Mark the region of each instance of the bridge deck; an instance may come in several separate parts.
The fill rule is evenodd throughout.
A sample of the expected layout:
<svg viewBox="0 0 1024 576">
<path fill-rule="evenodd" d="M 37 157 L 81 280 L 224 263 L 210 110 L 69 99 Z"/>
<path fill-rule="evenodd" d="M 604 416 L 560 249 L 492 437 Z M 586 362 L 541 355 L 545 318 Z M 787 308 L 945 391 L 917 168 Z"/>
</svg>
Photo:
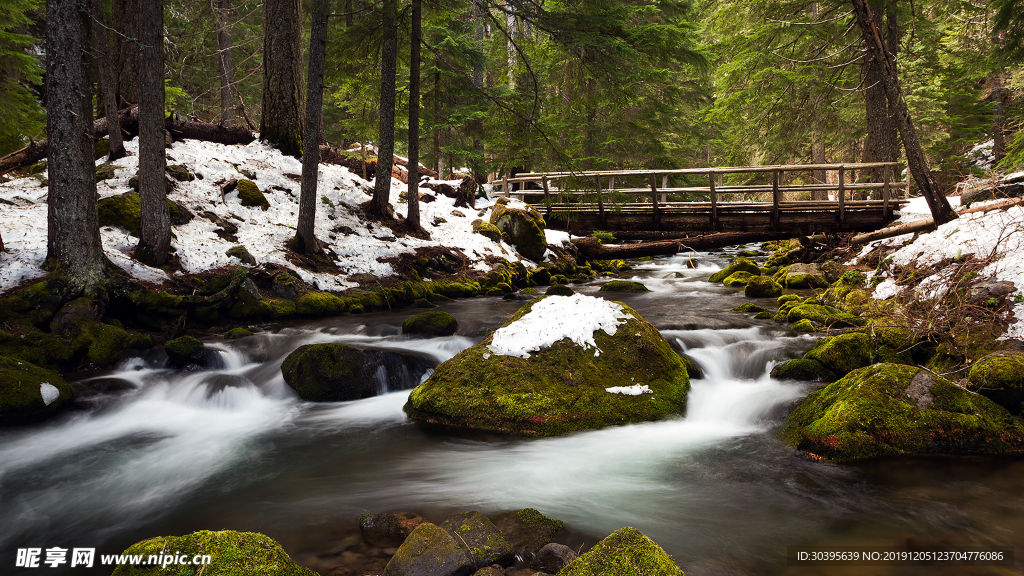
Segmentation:
<svg viewBox="0 0 1024 576">
<path fill-rule="evenodd" d="M 895 219 L 894 212 L 907 202 L 898 199 L 900 191 L 907 190 L 907 182 L 891 181 L 891 173 L 898 163 L 739 167 L 671 170 L 629 170 L 571 173 L 530 173 L 502 180 L 504 194 L 533 203 L 544 213 L 549 227 L 567 230 L 576 234 L 588 234 L 597 230 L 616 231 L 726 232 L 768 231 L 798 234 L 829 232 L 862 232 L 883 228 Z M 672 175 L 701 175 L 708 178 L 706 186 L 667 186 Z M 770 175 L 771 183 L 727 184 L 722 181 L 725 174 L 746 176 L 751 179 Z M 832 171 L 834 182 L 802 181 L 796 173 Z M 832 200 L 799 199 L 823 194 L 836 198 Z M 866 181 L 870 174 L 882 172 L 881 182 Z M 878 200 L 852 199 L 857 192 L 862 198 L 873 194 Z M 645 180 L 650 185 L 636 188 L 636 182 Z M 616 182 L 634 185 L 616 188 Z M 695 197 L 704 199 L 695 201 L 679 199 Z"/>
</svg>

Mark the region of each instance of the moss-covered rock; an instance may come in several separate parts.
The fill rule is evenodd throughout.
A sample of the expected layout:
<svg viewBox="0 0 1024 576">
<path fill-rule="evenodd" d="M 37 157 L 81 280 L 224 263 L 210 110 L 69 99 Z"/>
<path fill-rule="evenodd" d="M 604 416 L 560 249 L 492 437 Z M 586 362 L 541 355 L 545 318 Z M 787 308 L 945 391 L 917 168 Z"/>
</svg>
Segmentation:
<svg viewBox="0 0 1024 576">
<path fill-rule="evenodd" d="M 795 294 L 785 294 L 777 297 L 777 302 L 780 307 L 788 302 L 799 301 L 803 300 L 799 295 Z"/>
<path fill-rule="evenodd" d="M 785 287 L 791 289 L 824 288 L 828 285 L 821 270 L 818 265 L 797 263 L 780 269 L 776 274 L 776 280 Z"/>
<path fill-rule="evenodd" d="M 464 547 L 447 531 L 438 526 L 428 522 L 423 522 L 416 527 L 390 560 L 385 568 L 384 573 L 390 576 L 412 576 L 445 575 L 459 576 L 471 574 L 477 566 Z"/>
<path fill-rule="evenodd" d="M 649 292 L 649 289 L 643 284 L 639 282 L 622 280 L 612 280 L 602 285 L 599 291 L 604 292 Z"/>
<path fill-rule="evenodd" d="M 846 327 L 855 325 L 858 321 L 853 315 L 828 305 L 801 303 L 795 302 L 787 306 L 786 321 L 793 323 L 806 319 L 830 327 Z"/>
<path fill-rule="evenodd" d="M 105 162 L 95 168 L 95 178 L 97 182 L 115 178 L 115 166 L 109 162 Z"/>
<path fill-rule="evenodd" d="M 0 356 L 0 426 L 22 424 L 40 420 L 56 414 L 74 395 L 73 389 L 57 373 L 16 358 Z"/>
<path fill-rule="evenodd" d="M 172 368 L 182 368 L 193 365 L 197 365 L 201 367 L 212 367 L 217 365 L 218 354 L 214 351 L 205 347 L 201 340 L 191 336 L 183 336 L 178 338 L 167 341 L 164 348 L 168 358 L 167 367 Z"/>
<path fill-rule="evenodd" d="M 550 518 L 533 508 L 527 508 L 515 512 L 503 514 L 495 519 L 494 523 L 506 538 L 515 554 L 523 558 L 529 558 L 538 552 L 542 547 L 551 542 L 565 529 L 565 525 L 562 521 Z"/>
<path fill-rule="evenodd" d="M 550 301 L 545 307 L 576 306 L 575 297 L 547 297 L 531 301 L 486 340 L 461 352 L 453 358 L 437 367 L 429 379 L 412 391 L 405 410 L 413 419 L 456 427 L 484 429 L 533 436 L 546 436 L 613 425 L 652 420 L 681 413 L 685 408 L 689 384 L 685 365 L 657 330 L 626 305 L 614 303 L 619 324 L 612 335 L 599 328 L 592 334 L 597 350 L 586 348 L 566 338 L 523 357 L 500 354 L 489 348 L 498 336 L 525 329 L 518 322 L 540 302 Z M 611 393 L 604 389 L 624 385 L 648 386 L 652 393 L 629 395 Z"/>
<path fill-rule="evenodd" d="M 245 264 L 254 265 L 257 263 L 254 257 L 249 252 L 245 246 L 237 245 L 226 250 L 226 255 L 230 257 L 235 257 Z"/>
<path fill-rule="evenodd" d="M 240 202 L 242 206 L 251 207 L 258 207 L 266 210 L 271 206 L 263 193 L 255 183 L 250 180 L 242 179 L 238 181 L 237 190 Z"/>
<path fill-rule="evenodd" d="M 774 367 L 770 374 L 772 378 L 783 380 L 815 381 L 830 382 L 837 380 L 836 374 L 824 366 L 821 362 L 811 359 L 796 359 L 784 363 Z"/>
<path fill-rule="evenodd" d="M 782 432 L 783 438 L 798 449 L 837 461 L 849 461 L 893 455 L 951 454 L 1024 454 L 1024 427 L 1003 408 L 985 397 L 971 393 L 918 367 L 895 364 L 876 364 L 852 372 L 841 379 L 809 395 L 805 401 L 793 411 Z"/>
<path fill-rule="evenodd" d="M 550 296 L 571 296 L 576 293 L 573 289 L 565 285 L 560 284 L 556 284 L 547 288 L 545 295 Z"/>
<path fill-rule="evenodd" d="M 417 383 L 430 366 L 428 361 L 414 354 L 386 351 L 360 350 L 342 344 L 324 343 L 301 346 L 287 356 L 282 364 L 281 369 L 286 383 L 297 392 L 300 398 L 311 401 L 348 401 L 374 396 L 388 390 L 408 389 Z"/>
<path fill-rule="evenodd" d="M 751 302 L 747 302 L 730 310 L 734 311 L 746 313 L 754 313 L 765 312 L 766 309 Z"/>
<path fill-rule="evenodd" d="M 811 320 L 803 319 L 798 321 L 791 324 L 791 329 L 799 333 L 808 333 L 817 331 L 817 328 Z"/>
<path fill-rule="evenodd" d="M 424 334 L 434 336 L 449 336 L 455 334 L 458 329 L 458 322 L 451 314 L 441 311 L 426 311 L 406 318 L 403 323 L 402 329 L 404 334 Z"/>
<path fill-rule="evenodd" d="M 166 172 L 177 181 L 184 182 L 194 181 L 195 177 L 184 165 L 168 165 L 166 168 Z"/>
<path fill-rule="evenodd" d="M 230 330 L 226 332 L 223 336 L 225 340 L 232 340 L 251 336 L 254 334 L 250 330 L 243 328 L 239 327 Z"/>
<path fill-rule="evenodd" d="M 721 270 L 713 274 L 709 278 L 709 282 L 721 282 L 736 272 L 746 272 L 754 276 L 760 276 L 760 269 L 756 264 L 742 257 L 736 259 L 730 264 Z"/>
<path fill-rule="evenodd" d="M 814 348 L 805 355 L 804 359 L 816 360 L 839 377 L 843 376 L 856 369 L 872 364 L 874 360 L 874 347 L 871 338 L 864 333 L 854 332 L 821 339 Z"/>
<path fill-rule="evenodd" d="M 725 286 L 739 288 L 744 287 L 748 284 L 751 278 L 755 277 L 755 276 L 745 271 L 739 271 L 730 275 L 722 281 Z"/>
<path fill-rule="evenodd" d="M 187 576 L 199 574 L 206 576 L 316 576 L 315 572 L 295 564 L 277 542 L 263 534 L 248 532 L 224 531 L 200 531 L 178 537 L 157 537 L 137 543 L 124 551 L 123 555 L 140 555 L 145 560 L 155 557 L 153 561 L 136 566 L 122 565 L 115 569 L 112 576 Z M 209 557 L 210 564 L 203 566 L 171 564 L 177 553 L 191 561 L 200 562 L 202 557 Z M 166 567 L 150 565 L 166 562 Z"/>
<path fill-rule="evenodd" d="M 426 520 L 416 513 L 384 513 L 380 514 L 363 514 L 359 519 L 360 532 L 364 540 L 372 546 L 386 548 L 400 546 L 412 532 L 418 526 Z"/>
<path fill-rule="evenodd" d="M 500 242 L 502 239 L 502 232 L 494 225 L 481 219 L 477 219 L 472 222 L 472 227 L 474 232 L 480 234 L 489 239 L 495 242 Z"/>
<path fill-rule="evenodd" d="M 780 296 L 783 289 L 781 285 L 769 277 L 763 276 L 755 276 L 750 278 L 745 287 L 744 292 L 745 297 L 752 298 L 774 298 Z"/>
<path fill-rule="evenodd" d="M 515 246 L 518 252 L 527 258 L 535 262 L 541 262 L 547 249 L 546 238 L 544 231 L 546 224 L 542 216 L 537 210 L 530 206 L 521 209 L 515 208 L 508 208 L 505 204 L 499 203 L 492 208 L 490 221 L 503 235 L 507 235 L 511 244 Z"/>
<path fill-rule="evenodd" d="M 1021 413 L 1024 400 L 1024 353 L 1018 352 L 1002 352 L 989 355 L 976 362 L 971 368 L 968 374 L 968 389 L 983 395 L 994 401 L 1013 413 Z"/>
<path fill-rule="evenodd" d="M 138 238 L 141 228 L 141 207 L 139 195 L 136 191 L 101 199 L 97 204 L 98 215 L 99 226 L 107 226 L 120 227 Z M 171 224 L 176 225 L 186 224 L 194 218 L 193 214 L 185 207 L 168 199 L 167 201 Z"/>
<path fill-rule="evenodd" d="M 635 528 L 627 527 L 614 532 L 560 571 L 557 576 L 683 576 L 683 572 L 663 549 Z"/>
<path fill-rule="evenodd" d="M 449 532 L 458 544 L 463 545 L 474 561 L 477 568 L 498 564 L 505 566 L 509 566 L 516 560 L 511 545 L 502 533 L 485 515 L 475 511 L 453 515 L 446 520 L 439 526 Z"/>
<path fill-rule="evenodd" d="M 189 223 L 196 216 L 182 204 L 173 200 L 167 199 L 170 222 L 172 226 L 180 226 Z"/>
</svg>

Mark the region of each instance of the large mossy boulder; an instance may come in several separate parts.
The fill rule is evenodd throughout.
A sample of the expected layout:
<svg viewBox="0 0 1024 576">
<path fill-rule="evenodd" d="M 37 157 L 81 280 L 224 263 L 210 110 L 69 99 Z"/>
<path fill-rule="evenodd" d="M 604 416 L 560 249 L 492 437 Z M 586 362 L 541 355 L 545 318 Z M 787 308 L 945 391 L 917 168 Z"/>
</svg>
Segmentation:
<svg viewBox="0 0 1024 576">
<path fill-rule="evenodd" d="M 494 225 L 516 248 L 519 253 L 530 260 L 538 263 L 543 260 L 547 247 L 544 229 L 546 224 L 540 213 L 531 206 L 525 205 L 521 208 L 508 208 L 508 202 L 500 201 L 493 206 L 490 218 L 490 224 Z"/>
<path fill-rule="evenodd" d="M 745 287 L 749 282 L 751 278 L 756 277 L 747 271 L 739 271 L 730 275 L 722 281 L 725 286 L 740 288 Z"/>
<path fill-rule="evenodd" d="M 548 296 L 531 301 L 489 337 L 438 366 L 428 380 L 413 390 L 404 410 L 412 419 L 455 427 L 481 429 L 532 436 L 548 436 L 580 430 L 659 419 L 684 412 L 689 384 L 685 365 L 659 331 L 624 304 L 578 294 L 573 296 Z"/>
<path fill-rule="evenodd" d="M 803 320 L 808 320 L 828 327 L 848 327 L 856 324 L 857 320 L 853 315 L 827 305 L 795 302 L 788 305 L 784 305 L 787 310 L 786 315 L 786 322 L 793 323 Z"/>
<path fill-rule="evenodd" d="M 427 311 L 409 317 L 404 320 L 402 328 L 404 334 L 423 334 L 433 336 L 450 336 L 456 333 L 458 329 L 458 322 L 451 314 L 441 311 Z"/>
<path fill-rule="evenodd" d="M 412 388 L 431 365 L 427 360 L 416 355 L 389 351 L 362 350 L 335 343 L 302 345 L 287 356 L 281 366 L 282 373 L 286 383 L 297 392 L 300 398 L 311 401 L 349 401 L 375 396 L 384 392 Z"/>
<path fill-rule="evenodd" d="M 784 287 L 792 289 L 823 288 L 829 286 L 819 266 L 815 264 L 807 264 L 797 263 L 783 268 L 776 273 L 775 278 Z"/>
<path fill-rule="evenodd" d="M 495 564 L 509 566 L 516 560 L 511 545 L 502 533 L 486 516 L 479 512 L 472 511 L 451 516 L 439 526 L 449 532 L 458 543 L 464 544 L 467 551 L 473 559 L 478 569 Z"/>
<path fill-rule="evenodd" d="M 635 528 L 627 527 L 614 532 L 560 571 L 557 576 L 683 576 L 683 572 L 662 548 Z"/>
<path fill-rule="evenodd" d="M 263 193 L 255 183 L 250 180 L 242 179 L 238 181 L 237 190 L 240 202 L 242 206 L 251 207 L 258 207 L 266 211 L 271 205 Z"/>
<path fill-rule="evenodd" d="M 501 231 L 494 225 L 481 219 L 477 219 L 472 222 L 472 227 L 474 232 L 483 236 L 495 242 L 500 242 L 502 239 Z"/>
<path fill-rule="evenodd" d="M 192 336 L 183 336 L 178 338 L 167 341 L 164 348 L 168 358 L 167 367 L 176 369 L 194 366 L 206 368 L 219 366 L 219 353 L 206 347 L 203 342 Z"/>
<path fill-rule="evenodd" d="M 428 522 L 424 522 L 418 525 L 398 549 L 385 568 L 384 573 L 390 576 L 468 576 L 476 570 L 476 564 L 465 548 L 449 532 L 434 524 Z"/>
<path fill-rule="evenodd" d="M 28 423 L 44 419 L 58 412 L 74 395 L 73 389 L 57 373 L 16 358 L 0 356 L 0 426 Z"/>
<path fill-rule="evenodd" d="M 1000 352 L 986 356 L 973 365 L 968 374 L 968 389 L 983 395 L 1015 414 L 1021 413 L 1024 406 L 1024 353 L 1018 352 Z"/>
<path fill-rule="evenodd" d="M 868 335 L 857 332 L 853 332 L 821 339 L 813 349 L 804 355 L 804 359 L 819 361 L 828 370 L 841 377 L 856 369 L 872 364 L 874 360 L 874 344 Z"/>
<path fill-rule="evenodd" d="M 1024 453 L 1024 426 L 1002 407 L 981 395 L 971 393 L 923 369 L 899 364 L 875 364 L 852 372 L 841 379 L 811 394 L 793 411 L 782 432 L 783 438 L 798 449 L 836 461 L 849 461 L 896 455 L 957 454 L 995 455 Z"/>
<path fill-rule="evenodd" d="M 506 538 L 515 554 L 521 558 L 528 559 L 537 554 L 539 550 L 552 541 L 565 529 L 565 525 L 562 521 L 550 518 L 533 508 L 527 508 L 512 513 L 508 513 L 496 518 L 494 523 Z"/>
<path fill-rule="evenodd" d="M 752 276 L 745 285 L 744 293 L 745 297 L 752 298 L 775 298 L 781 295 L 783 288 L 779 283 L 766 276 Z"/>
<path fill-rule="evenodd" d="M 721 270 L 713 274 L 709 278 L 709 282 L 721 282 L 736 272 L 746 272 L 754 276 L 758 276 L 762 273 L 757 265 L 745 258 L 740 257 Z"/>
<path fill-rule="evenodd" d="M 225 531 L 200 531 L 178 537 L 157 537 L 137 543 L 124 551 L 124 555 L 138 555 L 145 559 L 155 556 L 163 562 L 168 554 L 172 560 L 177 553 L 188 559 L 189 565 L 178 565 L 169 563 L 164 567 L 145 564 L 117 566 L 112 576 L 181 576 L 194 574 L 208 576 L 316 576 L 315 572 L 297 565 L 276 541 L 260 533 Z M 205 556 L 210 559 L 209 565 L 195 565 L 191 564 Z"/>
<path fill-rule="evenodd" d="M 132 235 L 138 237 L 141 229 L 141 205 L 139 195 L 136 191 L 101 199 L 97 205 L 99 226 L 107 226 L 120 227 Z M 186 224 L 195 217 L 189 210 L 177 202 L 167 199 L 168 210 L 171 224 L 176 226 Z"/>
<path fill-rule="evenodd" d="M 776 366 L 771 371 L 770 376 L 775 379 L 784 380 L 812 381 L 831 382 L 837 379 L 836 374 L 824 366 L 821 362 L 811 359 L 795 359 Z"/>
<path fill-rule="evenodd" d="M 621 280 L 611 280 L 611 281 L 604 283 L 599 290 L 602 292 L 647 292 L 651 291 L 643 284 L 635 281 Z"/>
</svg>

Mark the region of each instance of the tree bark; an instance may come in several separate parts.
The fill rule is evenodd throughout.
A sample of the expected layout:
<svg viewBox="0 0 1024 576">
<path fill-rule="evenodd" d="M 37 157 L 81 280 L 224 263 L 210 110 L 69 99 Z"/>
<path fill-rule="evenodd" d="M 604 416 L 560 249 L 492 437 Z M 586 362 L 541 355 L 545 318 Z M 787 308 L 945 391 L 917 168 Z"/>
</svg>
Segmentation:
<svg viewBox="0 0 1024 576">
<path fill-rule="evenodd" d="M 309 61 L 304 148 L 302 159 L 302 174 L 299 211 L 296 238 L 296 247 L 299 251 L 307 253 L 320 253 L 321 249 L 314 232 L 320 155 L 319 150 L 319 136 L 322 117 L 322 97 L 324 86 L 324 74 L 326 43 L 326 28 L 329 11 L 329 0 L 313 0 L 313 6 L 309 52 Z"/>
<path fill-rule="evenodd" d="M 53 143 L 54 153 L 49 162 L 48 189 L 47 249 L 49 258 L 56 258 L 65 277 L 71 281 L 73 291 L 91 291 L 103 278 L 106 262 L 99 233 L 93 151 L 92 115 L 86 61 L 90 17 L 89 0 L 50 0 L 46 3 L 47 107 L 47 131 Z"/>
<path fill-rule="evenodd" d="M 899 132 L 902 138 L 909 169 L 920 191 L 925 198 L 936 222 L 942 223 L 955 219 L 957 215 L 937 186 L 930 173 L 927 161 L 901 89 L 895 62 L 884 43 L 874 15 L 865 0 L 852 0 L 855 16 L 869 50 L 869 56 L 882 63 L 882 80 L 889 103 L 893 106 Z"/>
<path fill-rule="evenodd" d="M 263 104 L 260 125 L 260 138 L 278 148 L 282 153 L 299 158 L 302 153 L 303 103 L 301 91 L 302 49 L 302 17 L 300 0 L 264 0 L 264 15 Z"/>
<path fill-rule="evenodd" d="M 117 71 L 116 79 L 118 100 L 117 107 L 122 108 L 139 103 L 140 99 L 139 78 L 140 80 L 138 35 L 139 23 L 139 0 L 111 0 L 114 44 L 112 62 L 113 70 Z"/>
<path fill-rule="evenodd" d="M 408 206 L 407 225 L 414 230 L 421 228 L 419 204 L 419 135 L 420 89 L 420 52 L 421 30 L 421 0 L 412 0 L 412 25 L 410 45 L 409 117 L 408 152 L 409 157 L 408 166 L 408 185 L 407 198 Z"/>
<path fill-rule="evenodd" d="M 372 210 L 376 215 L 383 216 L 387 214 L 391 187 L 391 172 L 394 148 L 395 96 L 395 81 L 397 62 L 397 0 L 384 0 L 383 5 L 381 67 L 381 83 L 380 94 L 378 162 L 372 205 Z"/>
<path fill-rule="evenodd" d="M 865 106 L 866 134 L 862 158 L 862 162 L 895 162 L 898 158 L 898 135 L 893 113 L 894 107 L 889 104 L 883 79 L 883 63 L 869 52 L 863 63 L 865 89 L 864 94 Z M 890 10 L 887 17 L 887 27 L 885 41 L 889 52 L 894 61 L 899 44 L 899 31 L 894 11 Z M 882 169 L 871 169 L 866 172 L 872 182 L 881 182 L 883 174 Z M 873 13 L 881 15 L 881 9 L 876 1 L 869 4 Z M 862 199 L 866 199 L 868 193 L 862 192 Z"/>
<path fill-rule="evenodd" d="M 235 119 L 235 107 L 232 49 L 232 39 L 230 26 L 231 0 L 211 0 L 211 4 L 216 16 L 218 29 L 217 35 L 219 56 L 218 61 L 220 71 L 221 113 L 221 123 L 227 126 Z"/>
<path fill-rule="evenodd" d="M 1003 103 L 1003 88 L 1001 70 L 997 70 L 992 77 L 992 85 L 991 98 L 993 102 L 993 122 L 992 126 L 993 142 L 993 153 L 994 163 L 1000 162 L 1006 154 L 1006 148 L 1004 136 L 1005 120 L 1005 113 Z"/>
<path fill-rule="evenodd" d="M 106 18 L 104 13 L 102 0 L 92 0 L 93 36 L 97 56 L 96 60 L 100 75 L 100 83 L 104 108 L 108 126 L 114 127 L 109 132 L 110 148 L 107 161 L 112 161 L 126 156 L 118 115 L 116 85 L 111 67 Z"/>
<path fill-rule="evenodd" d="M 164 126 L 165 122 L 164 110 L 165 104 L 163 69 L 163 0 L 146 0 L 140 3 L 139 26 L 140 61 L 141 65 L 139 117 L 139 192 L 141 208 L 141 220 L 140 237 L 135 256 L 141 262 L 155 266 L 162 266 L 168 260 L 170 245 L 170 221 L 166 198 L 165 171 L 166 167 Z"/>
</svg>

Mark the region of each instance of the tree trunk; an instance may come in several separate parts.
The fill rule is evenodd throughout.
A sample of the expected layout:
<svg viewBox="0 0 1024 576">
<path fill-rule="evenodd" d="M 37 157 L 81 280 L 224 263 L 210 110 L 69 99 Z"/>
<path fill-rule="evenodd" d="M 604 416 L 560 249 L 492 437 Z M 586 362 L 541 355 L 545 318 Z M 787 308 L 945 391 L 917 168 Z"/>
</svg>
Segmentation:
<svg viewBox="0 0 1024 576">
<path fill-rule="evenodd" d="M 421 0 L 412 0 L 412 26 L 410 44 L 409 116 L 408 153 L 408 185 L 407 198 L 408 206 L 407 225 L 414 230 L 421 229 L 419 203 L 419 129 L 420 107 L 420 58 L 421 24 L 422 15 Z"/>
<path fill-rule="evenodd" d="M 140 238 L 135 254 L 138 261 L 154 266 L 161 266 L 168 260 L 170 245 L 170 221 L 166 199 L 165 168 L 166 170 L 164 119 L 165 100 L 163 70 L 163 0 L 146 0 L 140 3 L 139 30 L 141 73 L 140 83 L 141 89 L 139 109 L 139 192 L 141 207 L 141 219 Z"/>
<path fill-rule="evenodd" d="M 869 53 L 863 63 L 865 89 L 864 94 L 865 105 L 866 135 L 862 157 L 862 162 L 895 162 L 898 158 L 898 138 L 893 106 L 889 103 L 883 78 L 883 62 Z M 890 11 L 887 17 L 888 23 L 885 41 L 891 57 L 895 60 L 899 44 L 899 31 L 894 11 Z M 866 170 L 867 177 L 873 182 L 881 182 L 883 177 L 883 168 Z M 881 10 L 876 2 L 869 5 L 873 13 L 881 15 Z M 859 199 L 866 199 L 868 192 L 861 192 Z M 879 196 L 875 191 L 874 196 Z"/>
<path fill-rule="evenodd" d="M 116 87 L 111 66 L 106 19 L 103 9 L 102 0 L 92 0 L 93 35 L 97 57 L 96 61 L 99 69 L 103 103 L 108 126 L 113 127 L 109 132 L 110 148 L 108 158 L 109 162 L 126 156 L 118 115 Z"/>
<path fill-rule="evenodd" d="M 219 56 L 218 61 L 220 71 L 221 115 L 221 123 L 228 127 L 235 116 L 235 109 L 232 49 L 232 41 L 230 25 L 231 5 L 231 0 L 210 0 L 217 20 L 218 31 L 217 35 Z"/>
<path fill-rule="evenodd" d="M 997 70 L 991 79 L 992 85 L 991 97 L 994 105 L 993 110 L 993 123 L 992 127 L 993 141 L 993 162 L 997 163 L 1002 160 L 1006 153 L 1006 148 L 1004 136 L 1005 118 L 1005 113 L 1003 103 L 1003 96 L 1004 94 L 1002 81 L 1001 70 Z"/>
<path fill-rule="evenodd" d="M 47 107 L 47 131 L 53 143 L 54 152 L 49 162 L 47 240 L 48 258 L 57 258 L 64 276 L 72 282 L 73 291 L 90 290 L 102 281 L 106 262 L 99 233 L 93 151 L 93 138 L 86 58 L 90 19 L 88 0 L 50 0 L 46 3 Z"/>
<path fill-rule="evenodd" d="M 114 44 L 112 62 L 113 70 L 117 70 L 116 83 L 116 91 L 119 99 L 117 105 L 118 109 L 139 103 L 140 99 L 139 81 L 140 82 L 138 33 L 139 25 L 139 0 L 111 0 Z"/>
<path fill-rule="evenodd" d="M 894 109 L 898 129 L 903 141 L 909 169 L 919 189 L 926 200 L 936 222 L 940 224 L 955 219 L 957 215 L 937 186 L 930 173 L 927 161 L 900 86 L 895 62 L 882 40 L 875 17 L 865 0 L 852 0 L 855 16 L 868 48 L 869 56 L 882 63 L 882 80 L 888 100 Z"/>
<path fill-rule="evenodd" d="M 812 164 L 826 164 L 826 147 L 823 132 L 819 126 L 816 126 L 815 133 L 815 139 L 812 144 Z M 815 184 L 825 184 L 827 176 L 826 170 L 812 170 L 812 179 Z M 811 200 L 828 200 L 828 190 L 813 190 L 811 193 Z"/>
<path fill-rule="evenodd" d="M 329 0 L 313 0 L 313 7 L 310 40 L 306 115 L 304 132 L 305 136 L 302 160 L 302 174 L 299 211 L 296 239 L 296 246 L 299 251 L 307 253 L 318 253 L 322 250 L 314 234 L 317 193 L 319 158 L 319 137 L 322 115 L 322 97 L 324 86 L 324 74 L 326 43 L 326 28 L 330 5 Z"/>
<path fill-rule="evenodd" d="M 260 127 L 260 138 L 278 148 L 282 153 L 299 158 L 302 153 L 303 104 L 301 91 L 302 47 L 302 17 L 300 0 L 264 0 L 264 15 L 263 103 Z"/>
<path fill-rule="evenodd" d="M 381 67 L 381 83 L 380 94 L 378 163 L 375 181 L 375 187 L 372 202 L 372 210 L 376 215 L 383 216 L 387 214 L 391 188 L 391 175 L 393 161 L 395 117 L 395 89 L 397 58 L 397 0 L 384 0 L 383 5 Z"/>
</svg>

